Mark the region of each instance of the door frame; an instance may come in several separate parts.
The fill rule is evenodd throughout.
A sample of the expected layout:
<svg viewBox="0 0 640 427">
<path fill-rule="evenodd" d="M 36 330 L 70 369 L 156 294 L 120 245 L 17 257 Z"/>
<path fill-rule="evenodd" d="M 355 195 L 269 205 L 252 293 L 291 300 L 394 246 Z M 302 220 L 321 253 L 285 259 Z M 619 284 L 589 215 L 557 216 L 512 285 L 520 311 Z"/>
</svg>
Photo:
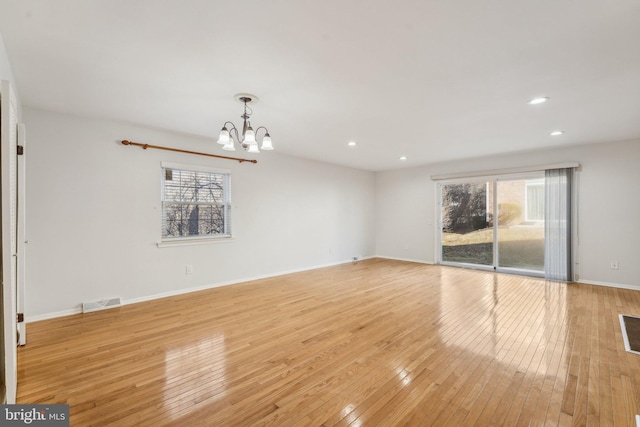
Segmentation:
<svg viewBox="0 0 640 427">
<path fill-rule="evenodd" d="M 17 330 L 19 334 L 18 343 L 21 346 L 26 345 L 26 321 L 24 317 L 25 309 L 26 277 L 26 247 L 27 243 L 26 210 L 26 128 L 23 123 L 19 123 L 17 131 L 18 140 L 17 141 L 18 146 L 22 148 L 22 155 L 17 155 L 17 210 L 16 215 L 17 225 L 17 260 L 16 279 L 17 283 L 16 296 L 16 305 L 18 316 Z"/>
<path fill-rule="evenodd" d="M 1 230 L 2 250 L 2 290 L 3 344 L 2 348 L 5 395 L 5 403 L 12 404 L 16 403 L 17 381 L 17 333 L 16 290 L 17 232 L 16 228 L 17 208 L 17 184 L 16 180 L 17 160 L 17 102 L 9 82 L 3 80 L 0 85 L 0 138 L 1 142 L 0 155 L 0 172 Z"/>
</svg>

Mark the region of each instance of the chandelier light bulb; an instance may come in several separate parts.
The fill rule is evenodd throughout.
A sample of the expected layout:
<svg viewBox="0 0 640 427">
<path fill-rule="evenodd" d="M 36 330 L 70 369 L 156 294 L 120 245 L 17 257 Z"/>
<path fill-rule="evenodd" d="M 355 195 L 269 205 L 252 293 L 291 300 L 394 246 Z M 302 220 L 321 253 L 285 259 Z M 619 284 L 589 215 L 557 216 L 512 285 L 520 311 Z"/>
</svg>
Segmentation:
<svg viewBox="0 0 640 427">
<path fill-rule="evenodd" d="M 262 141 L 262 145 L 260 149 L 269 151 L 274 149 L 272 145 L 272 143 L 270 135 L 267 133 L 264 137 Z"/>
<path fill-rule="evenodd" d="M 229 131 L 228 130 L 225 125 L 220 132 L 219 137 L 219 138 L 217 142 L 219 144 L 224 145 L 229 141 L 230 137 Z"/>
<path fill-rule="evenodd" d="M 244 136 L 244 144 L 253 145 L 257 145 L 257 143 L 255 137 L 255 133 L 250 125 L 249 125 L 246 130 Z"/>
<path fill-rule="evenodd" d="M 234 142 L 232 138 L 229 138 L 228 142 L 222 147 L 223 150 L 230 151 L 235 151 L 235 149 Z"/>
</svg>

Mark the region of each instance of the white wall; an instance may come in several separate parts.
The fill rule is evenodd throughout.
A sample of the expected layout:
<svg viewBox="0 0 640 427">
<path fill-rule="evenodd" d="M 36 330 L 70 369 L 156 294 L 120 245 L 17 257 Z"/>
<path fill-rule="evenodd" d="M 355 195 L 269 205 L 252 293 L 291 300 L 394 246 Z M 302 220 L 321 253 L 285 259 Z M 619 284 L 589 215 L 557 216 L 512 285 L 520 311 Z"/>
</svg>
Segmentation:
<svg viewBox="0 0 640 427">
<path fill-rule="evenodd" d="M 121 145 L 121 139 L 228 155 L 212 140 L 104 121 L 91 120 L 24 107 L 27 130 L 27 174 L 28 276 L 26 317 L 31 320 L 78 310 L 81 303 L 116 297 L 129 301 L 252 278 L 349 261 L 352 256 L 373 256 L 375 247 L 374 226 L 375 183 L 374 173 L 284 156 L 275 151 L 256 155 L 257 165 Z M 232 169 L 233 242 L 209 245 L 157 248 L 161 230 L 160 194 L 160 161 L 214 166 Z M 193 275 L 185 275 L 186 264 L 193 264 Z"/>
<path fill-rule="evenodd" d="M 578 205 L 579 222 L 578 235 L 579 241 L 577 270 L 581 281 L 586 283 L 609 284 L 640 288 L 640 190 L 640 140 L 592 145 L 500 156 L 423 166 L 416 168 L 376 173 L 376 252 L 378 256 L 414 260 L 429 263 L 436 262 L 436 250 L 435 245 L 437 216 L 435 194 L 435 183 L 429 178 L 436 174 L 454 173 L 546 164 L 567 161 L 579 161 L 582 167 L 578 174 L 579 196 Z M 619 270 L 610 270 L 609 263 L 613 260 L 619 261 Z"/>
<path fill-rule="evenodd" d="M 21 119 L 21 104 L 19 94 L 17 90 L 12 70 L 6 50 L 3 39 L 0 33 L 0 80 L 6 80 L 10 81 L 13 90 L 18 104 L 18 116 L 19 122 Z"/>
</svg>

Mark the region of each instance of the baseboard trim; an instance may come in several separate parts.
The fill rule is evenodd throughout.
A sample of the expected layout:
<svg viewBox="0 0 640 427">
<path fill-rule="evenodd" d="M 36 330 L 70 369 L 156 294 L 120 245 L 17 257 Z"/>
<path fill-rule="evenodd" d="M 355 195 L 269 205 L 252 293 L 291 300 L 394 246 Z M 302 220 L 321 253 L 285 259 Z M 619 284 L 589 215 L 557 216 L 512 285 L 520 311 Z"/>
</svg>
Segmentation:
<svg viewBox="0 0 640 427">
<path fill-rule="evenodd" d="M 78 314 L 82 313 L 81 303 L 80 306 L 77 308 L 66 310 L 59 311 L 55 312 L 32 316 L 26 316 L 24 321 L 28 324 L 29 323 L 61 317 Z"/>
<path fill-rule="evenodd" d="M 164 298 L 226 286 L 290 274 L 346 264 L 353 263 L 353 259 L 348 261 L 342 261 L 315 266 L 289 270 L 268 274 L 244 278 L 211 284 L 195 287 L 186 288 L 135 298 L 122 300 L 122 306 Z M 77 308 L 32 316 L 26 316 L 25 321 L 27 324 L 33 322 L 67 316 L 82 313 L 81 305 Z M 376 256 L 367 256 L 359 259 L 357 262 L 369 259 L 376 258 Z"/>
<path fill-rule="evenodd" d="M 435 263 L 431 261 L 420 260 L 416 259 L 407 258 L 393 257 L 380 255 L 376 255 L 376 256 L 370 258 L 376 258 L 392 260 L 410 262 L 424 264 L 430 265 L 434 265 Z"/>
<path fill-rule="evenodd" d="M 597 281 L 585 280 L 576 280 L 575 283 L 609 287 L 622 289 L 635 290 L 640 290 L 640 286 L 636 286 L 623 284 L 614 283 Z M 377 255 L 372 258 L 379 258 L 384 259 L 401 261 L 412 262 L 430 265 L 438 265 L 434 262 L 414 259 Z M 476 271 L 486 271 L 481 269 L 473 269 Z"/>
<path fill-rule="evenodd" d="M 577 283 L 601 286 L 616 288 L 632 290 L 640 290 L 640 286 L 635 286 L 631 285 L 621 284 L 605 282 L 586 280 L 581 279 L 575 282 Z"/>
</svg>

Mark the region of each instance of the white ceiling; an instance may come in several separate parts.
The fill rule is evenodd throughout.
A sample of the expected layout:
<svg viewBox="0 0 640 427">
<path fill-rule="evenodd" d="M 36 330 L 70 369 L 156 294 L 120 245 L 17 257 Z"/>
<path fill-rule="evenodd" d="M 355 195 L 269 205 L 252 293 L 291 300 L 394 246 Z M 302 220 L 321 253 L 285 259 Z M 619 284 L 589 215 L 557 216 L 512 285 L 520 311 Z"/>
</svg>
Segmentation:
<svg viewBox="0 0 640 427">
<path fill-rule="evenodd" d="M 566 145 L 640 138 L 640 0 L 451 0 L 349 0 L 226 0 L 0 0 L 0 26 L 23 105 L 74 114 L 118 120 L 210 137 L 210 151 L 224 153 L 214 141 L 224 120 L 239 123 L 242 105 L 232 98 L 238 92 L 251 92 L 261 99 L 254 107 L 252 126 L 267 125 L 278 152 L 369 170 L 383 170 L 456 159 Z M 552 98 L 544 105 L 530 106 L 526 102 L 537 95 Z M 556 128 L 567 132 L 558 138 L 548 136 Z M 351 140 L 358 142 L 355 148 L 345 146 Z"/>
</svg>

